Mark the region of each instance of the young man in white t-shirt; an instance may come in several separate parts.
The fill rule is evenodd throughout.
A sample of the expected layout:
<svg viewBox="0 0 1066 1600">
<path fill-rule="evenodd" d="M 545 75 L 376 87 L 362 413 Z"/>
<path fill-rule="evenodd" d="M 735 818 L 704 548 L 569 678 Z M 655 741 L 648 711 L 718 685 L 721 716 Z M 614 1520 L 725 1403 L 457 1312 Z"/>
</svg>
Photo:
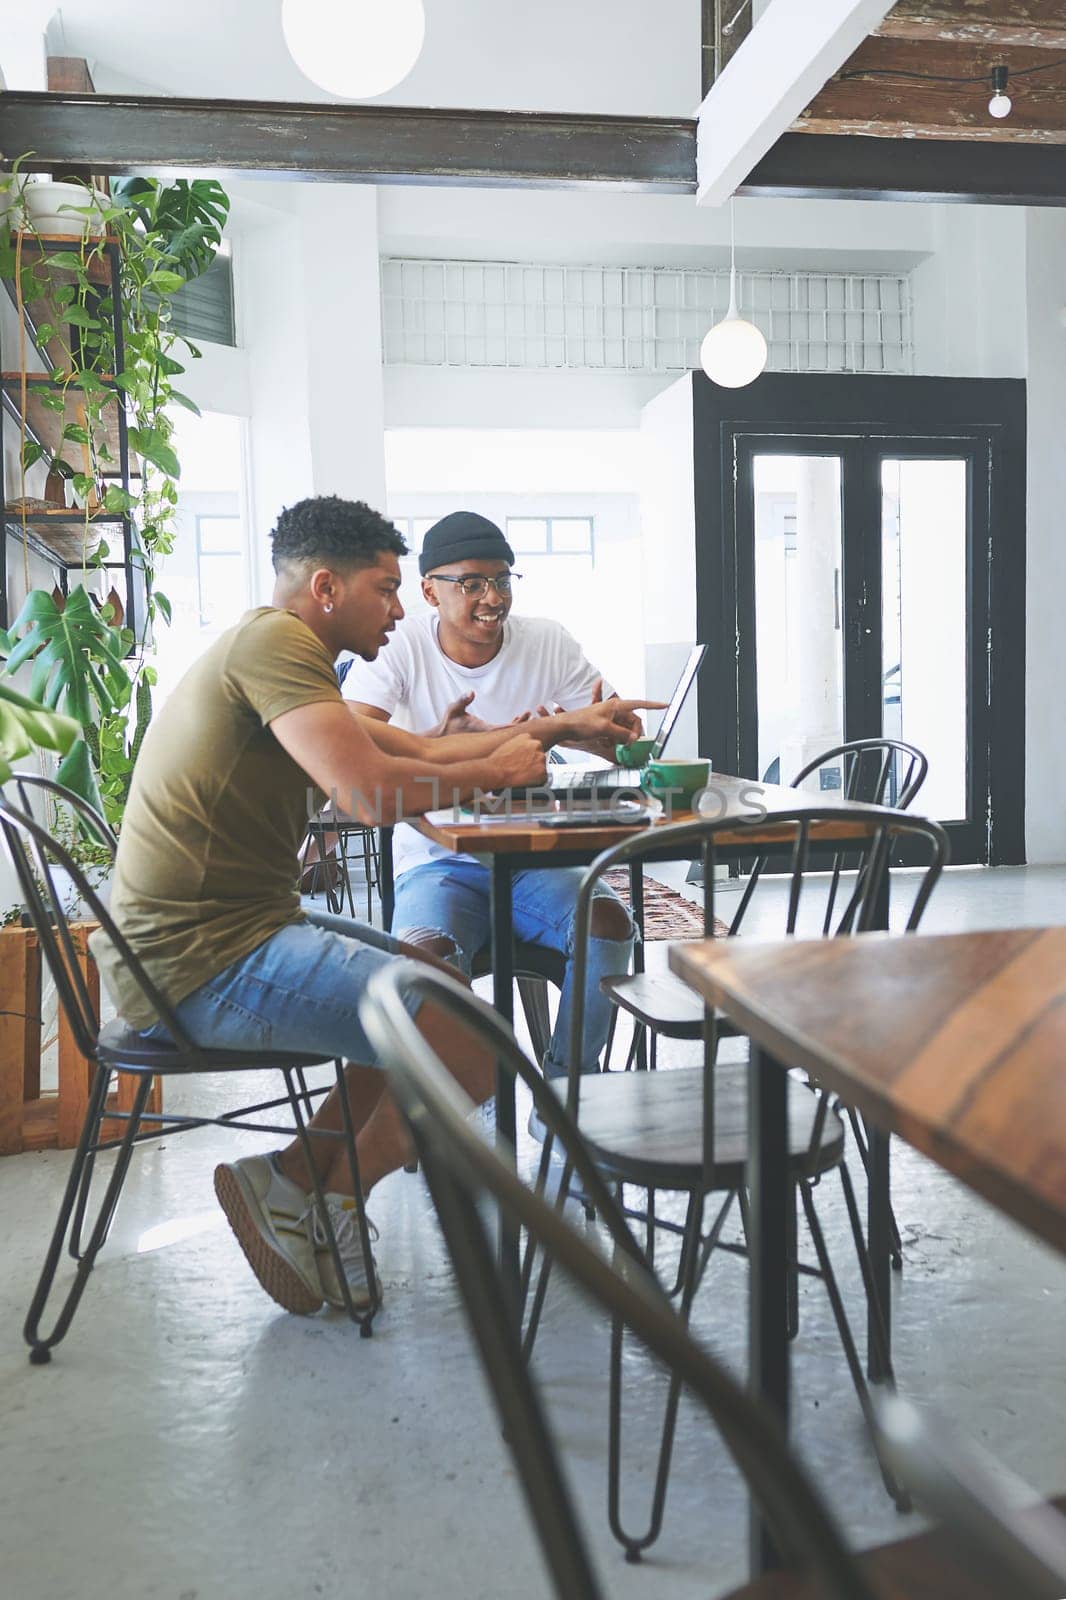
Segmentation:
<svg viewBox="0 0 1066 1600">
<path fill-rule="evenodd" d="M 426 534 L 419 563 L 428 614 L 405 618 L 375 661 L 355 660 L 344 682 L 344 692 L 362 714 L 425 734 L 504 725 L 541 705 L 572 710 L 614 693 L 563 625 L 546 618 L 511 617 L 514 554 L 498 526 L 474 512 L 455 512 L 435 524 Z M 466 971 L 490 937 L 490 881 L 488 869 L 471 857 L 446 852 L 410 826 L 400 824 L 393 835 L 396 890 L 392 933 L 446 957 L 458 960 Z M 608 888 L 600 887 L 593 902 L 584 1015 L 583 1071 L 596 1071 L 610 1020 L 610 1006 L 600 989 L 600 978 L 628 971 L 635 931 L 627 909 Z M 516 873 L 512 890 L 515 937 L 571 955 L 576 894 L 583 868 L 561 868 Z M 571 996 L 569 966 L 553 1036 L 543 1066 L 549 1076 L 566 1074 Z"/>
</svg>

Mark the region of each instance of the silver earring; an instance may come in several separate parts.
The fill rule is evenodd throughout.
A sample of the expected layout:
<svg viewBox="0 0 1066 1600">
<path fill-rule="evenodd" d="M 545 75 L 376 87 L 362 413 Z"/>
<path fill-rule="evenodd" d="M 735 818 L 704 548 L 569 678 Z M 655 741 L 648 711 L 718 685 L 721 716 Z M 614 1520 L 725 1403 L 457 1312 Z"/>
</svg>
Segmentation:
<svg viewBox="0 0 1066 1600">
<path fill-rule="evenodd" d="M 333 606 L 331 602 L 326 602 L 323 607 L 324 612 L 328 614 L 332 612 Z"/>
</svg>

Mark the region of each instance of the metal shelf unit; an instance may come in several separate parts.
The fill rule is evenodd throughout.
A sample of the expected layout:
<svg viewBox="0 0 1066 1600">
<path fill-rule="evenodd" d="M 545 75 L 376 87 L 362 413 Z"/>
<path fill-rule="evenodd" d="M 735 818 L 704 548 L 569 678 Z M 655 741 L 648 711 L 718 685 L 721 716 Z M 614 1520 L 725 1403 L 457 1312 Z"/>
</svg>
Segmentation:
<svg viewBox="0 0 1066 1600">
<path fill-rule="evenodd" d="M 137 634 L 138 590 L 134 575 L 135 528 L 131 513 L 92 512 L 86 525 L 85 513 L 73 507 L 24 512 L 11 504 L 5 479 L 6 445 L 13 430 L 21 450 L 22 435 L 40 445 L 49 457 L 60 451 L 64 426 L 76 417 L 79 390 L 50 375 L 62 366 L 66 353 L 56 340 L 43 341 L 37 332 L 46 313 L 54 325 L 63 320 L 62 312 L 41 300 L 22 306 L 26 337 L 46 371 L 7 370 L 0 345 L 0 500 L 4 523 L 4 559 L 0 573 L 0 627 L 10 625 L 8 563 L 13 546 L 23 545 L 55 569 L 57 586 L 67 594 L 70 571 L 97 570 L 124 574 L 124 625 Z M 124 398 L 112 374 L 98 374 L 99 380 L 110 393 L 101 436 L 118 462 L 109 465 L 107 478 L 129 493 L 134 458 L 130 448 Z M 102 299 L 110 293 L 116 372 L 123 370 L 124 352 L 119 243 L 115 240 L 104 240 L 97 275 Z M 47 254 L 77 248 L 78 242 L 69 236 L 24 237 L 23 251 Z M 122 559 L 92 560 L 108 529 L 121 529 Z M 41 404 L 42 392 L 66 392 L 67 404 L 61 414 Z M 79 329 L 68 323 L 68 349 L 78 351 Z M 4 286 L 17 310 L 18 302 L 14 280 L 4 279 Z"/>
</svg>

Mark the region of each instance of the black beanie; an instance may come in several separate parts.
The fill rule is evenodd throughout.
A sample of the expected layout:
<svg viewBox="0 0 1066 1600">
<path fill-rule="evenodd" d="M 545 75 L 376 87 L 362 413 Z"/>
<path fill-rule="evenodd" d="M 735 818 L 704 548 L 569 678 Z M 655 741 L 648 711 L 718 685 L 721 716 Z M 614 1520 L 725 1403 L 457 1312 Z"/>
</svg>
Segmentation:
<svg viewBox="0 0 1066 1600">
<path fill-rule="evenodd" d="M 439 520 L 426 532 L 419 559 L 419 570 L 422 576 L 452 562 L 470 559 L 483 560 L 501 560 L 513 566 L 514 553 L 500 529 L 488 519 L 475 512 L 457 511 Z"/>
</svg>

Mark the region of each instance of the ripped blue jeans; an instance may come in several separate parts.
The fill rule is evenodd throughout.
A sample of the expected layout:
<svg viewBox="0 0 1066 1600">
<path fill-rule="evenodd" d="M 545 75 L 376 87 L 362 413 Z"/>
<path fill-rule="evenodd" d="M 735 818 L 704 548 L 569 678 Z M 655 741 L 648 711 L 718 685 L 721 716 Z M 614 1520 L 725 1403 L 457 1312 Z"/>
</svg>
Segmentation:
<svg viewBox="0 0 1066 1600">
<path fill-rule="evenodd" d="M 399 876 L 396 883 L 392 932 L 402 940 L 431 933 L 449 937 L 458 947 L 456 961 L 468 975 L 476 954 L 490 942 L 490 869 L 459 857 L 420 864 Z M 553 1034 L 542 1066 L 547 1076 L 557 1077 L 566 1075 L 572 1007 L 572 953 L 576 896 L 585 869 L 577 867 L 523 871 L 513 875 L 513 924 L 515 939 L 560 952 L 568 963 Z M 614 1007 L 600 989 L 600 979 L 628 972 L 634 945 L 633 923 L 626 912 L 631 934 L 622 940 L 589 939 L 581 1071 L 596 1071 Z M 621 903 L 611 889 L 599 883 L 593 897 Z"/>
</svg>

